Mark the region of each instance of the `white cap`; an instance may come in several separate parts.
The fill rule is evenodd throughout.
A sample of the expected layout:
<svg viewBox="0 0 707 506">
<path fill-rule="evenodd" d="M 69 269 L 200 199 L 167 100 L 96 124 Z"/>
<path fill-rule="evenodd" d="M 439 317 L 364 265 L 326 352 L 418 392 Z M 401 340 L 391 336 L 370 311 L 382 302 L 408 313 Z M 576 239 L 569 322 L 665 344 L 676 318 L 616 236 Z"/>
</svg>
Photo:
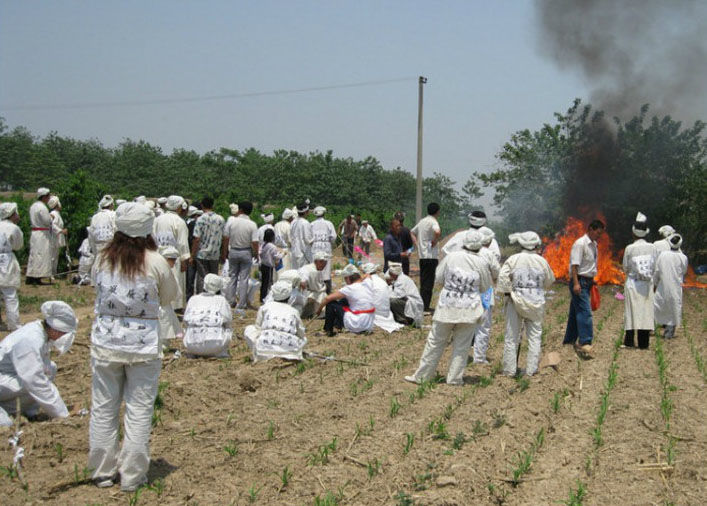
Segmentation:
<svg viewBox="0 0 707 506">
<path fill-rule="evenodd" d="M 489 245 L 494 238 L 495 238 L 495 234 L 492 229 L 489 228 L 485 226 L 483 226 L 478 229 L 478 231 L 482 234 L 483 238 L 483 245 L 485 246 Z"/>
<path fill-rule="evenodd" d="M 40 310 L 47 324 L 52 328 L 59 331 L 67 333 L 76 331 L 78 321 L 72 308 L 66 303 L 62 301 L 47 301 L 42 304 Z"/>
<path fill-rule="evenodd" d="M 474 211 L 468 215 L 469 222 L 471 226 L 476 227 L 480 227 L 485 225 L 487 221 L 486 214 L 482 211 Z"/>
<path fill-rule="evenodd" d="M 173 195 L 165 199 L 167 200 L 164 203 L 167 210 L 175 211 L 176 210 L 185 207 L 186 203 L 183 197 L 177 195 Z"/>
<path fill-rule="evenodd" d="M 641 238 L 647 236 L 650 231 L 646 226 L 644 230 L 643 226 L 647 224 L 647 218 L 642 212 L 638 212 L 636 216 L 634 225 L 632 227 L 632 231 L 635 236 Z M 639 228 L 637 228 L 637 225 L 643 225 Z"/>
<path fill-rule="evenodd" d="M 541 240 L 538 234 L 532 231 L 528 231 L 520 233 L 514 233 L 509 235 L 509 240 L 511 244 L 517 243 L 521 245 L 522 248 L 529 250 L 533 250 L 541 245 Z"/>
<path fill-rule="evenodd" d="M 268 213 L 266 214 L 261 214 L 261 218 L 263 219 L 265 223 L 272 223 L 274 219 L 274 217 L 273 213 Z"/>
<path fill-rule="evenodd" d="M 361 268 L 365 274 L 372 274 L 376 272 L 379 268 L 379 265 L 371 262 L 369 262 L 362 265 Z"/>
<path fill-rule="evenodd" d="M 154 219 L 154 215 L 150 208 L 143 204 L 135 202 L 133 203 L 126 203 L 119 206 L 116 212 L 116 224 L 117 230 L 131 237 L 145 237 L 152 233 Z"/>
<path fill-rule="evenodd" d="M 480 250 L 483 244 L 483 235 L 478 231 L 473 229 L 466 232 L 463 239 L 463 248 L 468 249 L 466 250 L 476 251 Z"/>
<path fill-rule="evenodd" d="M 116 199 L 115 201 L 115 205 L 118 206 L 126 202 L 126 200 L 124 199 Z"/>
<path fill-rule="evenodd" d="M 341 275 L 344 277 L 348 277 L 353 275 L 356 274 L 360 274 L 359 270 L 357 269 L 355 265 L 351 264 L 347 264 L 341 271 Z"/>
<path fill-rule="evenodd" d="M 215 274 L 209 273 L 204 278 L 204 288 L 208 293 L 215 294 L 221 290 L 223 286 L 223 281 L 221 277 Z"/>
<path fill-rule="evenodd" d="M 15 202 L 6 202 L 1 204 L 0 205 L 0 220 L 8 219 L 16 212 L 18 207 Z"/>
<path fill-rule="evenodd" d="M 165 205 L 167 203 L 168 199 L 167 197 L 160 197 L 157 199 L 157 203 L 161 205 Z"/>
<path fill-rule="evenodd" d="M 676 250 L 678 250 L 681 246 L 683 242 L 682 236 L 680 234 L 676 233 L 672 235 L 668 238 L 668 239 L 671 249 Z"/>
<path fill-rule="evenodd" d="M 141 195 L 134 198 L 134 202 L 145 204 L 147 200 L 145 196 L 143 195 Z"/>
<path fill-rule="evenodd" d="M 313 255 L 313 261 L 325 260 L 323 261 L 325 261 L 330 259 L 331 257 L 327 252 L 323 251 L 315 251 Z"/>
<path fill-rule="evenodd" d="M 292 210 L 288 208 L 287 208 L 283 211 L 282 215 L 282 219 L 285 220 L 287 220 L 295 216 Z"/>
<path fill-rule="evenodd" d="M 388 265 L 389 266 L 388 273 L 393 275 L 398 276 L 402 273 L 402 263 L 394 262 L 389 262 Z"/>
<path fill-rule="evenodd" d="M 112 196 L 108 194 L 103 196 L 99 202 L 98 206 L 102 209 L 110 206 L 114 204 L 114 201 Z"/>
<path fill-rule="evenodd" d="M 60 205 L 60 201 L 58 196 L 54 195 L 53 196 L 52 195 L 47 203 L 48 208 L 53 210 L 55 208 Z"/>
<path fill-rule="evenodd" d="M 228 205 L 230 206 L 229 207 L 231 215 L 236 215 L 238 212 L 239 208 L 238 204 L 232 203 Z"/>
<path fill-rule="evenodd" d="M 42 197 L 49 194 L 50 192 L 50 190 L 48 188 L 44 187 L 40 187 L 37 191 L 37 197 Z"/>
<path fill-rule="evenodd" d="M 313 214 L 318 217 L 319 217 L 323 216 L 326 212 L 326 208 L 322 206 L 318 206 L 313 209 Z"/>
<path fill-rule="evenodd" d="M 272 286 L 270 290 L 275 301 L 283 301 L 289 299 L 292 291 L 292 284 L 285 280 L 280 279 L 274 284 Z"/>
<path fill-rule="evenodd" d="M 664 225 L 660 227 L 658 231 L 660 235 L 664 238 L 668 238 L 676 232 L 672 226 L 670 225 Z"/>
<path fill-rule="evenodd" d="M 299 286 L 301 282 L 301 278 L 298 270 L 294 269 L 290 269 L 278 274 L 278 281 L 286 281 L 290 282 L 293 288 Z"/>
</svg>

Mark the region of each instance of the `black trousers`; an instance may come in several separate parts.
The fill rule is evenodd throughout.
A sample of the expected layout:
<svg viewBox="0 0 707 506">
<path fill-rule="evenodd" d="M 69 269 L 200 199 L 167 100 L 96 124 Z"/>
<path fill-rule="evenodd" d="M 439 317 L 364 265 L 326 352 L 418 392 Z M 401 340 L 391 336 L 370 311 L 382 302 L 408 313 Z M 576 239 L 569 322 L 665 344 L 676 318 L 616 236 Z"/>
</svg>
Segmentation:
<svg viewBox="0 0 707 506">
<path fill-rule="evenodd" d="M 402 270 L 405 275 L 409 275 L 410 269 L 409 258 L 407 257 L 402 257 L 401 260 L 402 266 Z"/>
<path fill-rule="evenodd" d="M 638 348 L 643 349 L 647 349 L 649 346 L 649 342 L 650 330 L 642 330 L 637 330 L 638 338 Z M 625 332 L 624 345 L 627 347 L 634 347 L 634 330 L 626 330 Z"/>
<path fill-rule="evenodd" d="M 395 321 L 402 324 L 407 325 L 412 325 L 414 321 L 412 318 L 405 316 L 404 312 L 406 304 L 408 298 L 406 297 L 396 298 L 398 297 L 390 297 L 390 309 Z"/>
<path fill-rule="evenodd" d="M 344 237 L 343 240 L 342 247 L 344 256 L 348 257 L 349 258 L 353 258 L 354 246 L 354 238 L 350 237 Z"/>
<path fill-rule="evenodd" d="M 260 299 L 261 305 L 267 295 L 272 284 L 274 268 L 261 264 L 259 268 L 261 275 Z"/>
<path fill-rule="evenodd" d="M 420 294 L 422 298 L 425 310 L 429 310 L 431 301 L 435 277 L 435 271 L 438 264 L 438 259 L 419 259 L 420 273 Z"/>
<path fill-rule="evenodd" d="M 326 305 L 325 310 L 325 318 L 324 331 L 329 332 L 333 332 L 335 328 L 341 330 L 344 325 L 343 321 L 344 313 L 344 306 L 348 306 L 348 302 L 345 298 L 337 301 L 333 301 Z"/>
<path fill-rule="evenodd" d="M 186 301 L 194 295 L 195 284 L 196 274 L 196 265 L 188 262 L 186 273 Z"/>
</svg>

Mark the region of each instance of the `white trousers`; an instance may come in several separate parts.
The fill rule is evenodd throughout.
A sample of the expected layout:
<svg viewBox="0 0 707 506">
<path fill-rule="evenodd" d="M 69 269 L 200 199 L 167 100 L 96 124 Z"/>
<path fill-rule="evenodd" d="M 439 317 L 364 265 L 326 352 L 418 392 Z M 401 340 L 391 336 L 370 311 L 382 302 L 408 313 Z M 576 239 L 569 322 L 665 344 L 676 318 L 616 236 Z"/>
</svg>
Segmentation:
<svg viewBox="0 0 707 506">
<path fill-rule="evenodd" d="M 433 379 L 438 363 L 448 343 L 452 341 L 452 350 L 446 383 L 458 385 L 463 384 L 463 373 L 467 363 L 469 349 L 477 324 L 465 323 L 450 323 L 433 321 L 431 330 L 428 335 L 426 344 L 421 357 L 419 367 L 413 376 L 419 381 Z"/>
<path fill-rule="evenodd" d="M 487 352 L 489 345 L 490 334 L 492 322 L 492 316 L 493 306 L 491 306 L 485 310 L 482 316 L 477 329 L 476 330 L 474 340 L 474 363 L 487 363 Z"/>
<path fill-rule="evenodd" d="M 526 370 L 526 375 L 532 375 L 537 372 L 541 351 L 542 321 L 534 321 L 521 317 L 517 312 L 513 303 L 509 300 L 505 304 L 506 326 L 506 330 L 503 359 L 503 373 L 507 375 L 512 376 L 516 374 L 517 366 L 517 354 L 521 339 L 522 326 L 524 326 L 528 342 L 528 346 Z"/>
<path fill-rule="evenodd" d="M 18 329 L 20 324 L 19 315 L 19 300 L 16 287 L 6 287 L 0 286 L 0 292 L 2 295 L 4 300 L 7 323 L 8 329 L 11 331 Z"/>
<path fill-rule="evenodd" d="M 145 482 L 150 461 L 149 442 L 151 427 L 151 422 L 161 369 L 161 359 L 129 365 L 123 363 L 102 361 L 91 358 L 92 374 L 92 404 L 89 428 L 89 445 L 88 468 L 93 470 L 92 478 L 97 479 L 113 478 L 119 471 L 121 476 L 121 488 L 127 488 L 137 486 Z M 118 456 L 118 430 L 120 405 L 125 399 L 124 436 L 122 451 Z"/>
</svg>

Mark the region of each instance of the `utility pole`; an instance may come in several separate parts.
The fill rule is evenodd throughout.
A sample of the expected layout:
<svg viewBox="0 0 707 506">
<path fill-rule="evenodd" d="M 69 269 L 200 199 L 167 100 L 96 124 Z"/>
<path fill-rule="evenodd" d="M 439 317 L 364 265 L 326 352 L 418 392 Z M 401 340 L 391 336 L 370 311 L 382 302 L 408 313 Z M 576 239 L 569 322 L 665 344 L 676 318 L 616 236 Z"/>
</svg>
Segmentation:
<svg viewBox="0 0 707 506">
<path fill-rule="evenodd" d="M 423 178 L 422 173 L 422 152 L 423 130 L 423 85 L 427 82 L 427 78 L 419 75 L 418 120 L 417 158 L 416 204 L 416 222 L 419 222 L 422 218 L 422 182 Z"/>
</svg>

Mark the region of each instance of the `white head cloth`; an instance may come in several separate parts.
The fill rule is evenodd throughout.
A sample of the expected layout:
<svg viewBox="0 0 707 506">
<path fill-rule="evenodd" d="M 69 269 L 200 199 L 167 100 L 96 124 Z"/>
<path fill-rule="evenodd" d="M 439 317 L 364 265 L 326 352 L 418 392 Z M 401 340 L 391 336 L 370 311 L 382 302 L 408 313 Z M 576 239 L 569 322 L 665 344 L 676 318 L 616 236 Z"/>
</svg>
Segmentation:
<svg viewBox="0 0 707 506">
<path fill-rule="evenodd" d="M 176 259 L 180 256 L 178 251 L 175 247 L 170 245 L 169 245 L 159 247 L 159 252 L 164 258 L 169 259 Z"/>
<path fill-rule="evenodd" d="M 476 227 L 480 227 L 485 225 L 487 221 L 485 214 L 479 211 L 474 211 L 468 215 L 468 219 L 471 226 Z"/>
<path fill-rule="evenodd" d="M 223 286 L 223 281 L 221 277 L 215 274 L 207 274 L 204 278 L 204 288 L 208 293 L 215 294 L 221 290 Z"/>
<path fill-rule="evenodd" d="M 197 217 L 203 215 L 204 211 L 201 209 L 197 209 L 195 213 L 195 217 L 196 215 Z"/>
<path fill-rule="evenodd" d="M 285 220 L 287 220 L 295 216 L 292 210 L 288 208 L 287 208 L 283 211 L 282 215 L 282 219 Z"/>
<path fill-rule="evenodd" d="M 60 201 L 58 197 L 59 196 L 54 195 L 53 196 L 52 195 L 47 203 L 48 208 L 53 210 L 55 208 L 59 205 L 60 205 Z"/>
<path fill-rule="evenodd" d="M 153 228 L 154 216 L 153 212 L 146 205 L 138 203 L 125 203 L 118 207 L 116 214 L 116 224 L 117 230 L 131 237 L 145 237 L 151 233 Z"/>
<path fill-rule="evenodd" d="M 327 252 L 323 251 L 315 251 L 313 255 L 313 260 L 316 261 L 322 260 L 325 261 L 329 260 L 331 257 Z"/>
<path fill-rule="evenodd" d="M 191 217 L 197 214 L 198 209 L 194 206 L 190 206 L 188 207 L 187 216 L 190 217 Z"/>
<path fill-rule="evenodd" d="M 168 198 L 166 197 L 160 197 L 157 199 L 157 203 L 160 205 L 164 205 L 168 202 Z"/>
<path fill-rule="evenodd" d="M 403 273 L 402 268 L 402 263 L 394 262 L 389 262 L 388 265 L 389 266 L 388 273 L 389 273 L 393 275 L 398 276 Z"/>
<path fill-rule="evenodd" d="M 44 187 L 40 187 L 37 191 L 37 198 L 42 197 L 49 194 L 50 192 L 50 190 L 48 188 Z"/>
<path fill-rule="evenodd" d="M 1 204 L 0 205 L 0 220 L 9 219 L 17 210 L 17 204 L 13 202 L 6 202 Z"/>
<path fill-rule="evenodd" d="M 344 277 L 348 277 L 353 275 L 356 274 L 360 274 L 359 270 L 357 269 L 355 265 L 351 264 L 347 264 L 341 271 L 341 275 Z"/>
<path fill-rule="evenodd" d="M 140 196 L 135 197 L 134 202 L 145 204 L 147 200 L 145 196 L 144 195 L 140 195 Z"/>
<path fill-rule="evenodd" d="M 151 200 L 146 200 L 144 204 L 145 205 L 151 210 L 153 210 L 156 208 L 156 204 L 155 201 Z"/>
<path fill-rule="evenodd" d="M 174 211 L 178 209 L 183 207 L 186 203 L 184 199 L 180 196 L 176 195 L 172 195 L 166 199 L 165 206 L 167 210 Z"/>
<path fill-rule="evenodd" d="M 231 215 L 236 215 L 238 212 L 239 208 L 238 204 L 232 203 L 228 205 L 230 206 L 229 207 Z"/>
<path fill-rule="evenodd" d="M 682 236 L 680 234 L 676 233 L 667 238 L 670 244 L 671 249 L 676 250 L 680 249 L 681 246 L 683 242 Z"/>
<path fill-rule="evenodd" d="M 468 249 L 466 250 L 476 251 L 480 250 L 483 244 L 483 235 L 477 230 L 470 230 L 465 233 L 463 240 L 463 248 Z"/>
<path fill-rule="evenodd" d="M 508 237 L 511 244 L 518 243 L 524 249 L 531 250 L 535 249 L 541 245 L 541 240 L 538 234 L 532 231 L 526 231 L 526 232 L 510 234 Z"/>
<path fill-rule="evenodd" d="M 269 213 L 267 214 L 261 214 L 261 218 L 263 219 L 265 223 L 272 223 L 274 219 L 274 217 L 273 213 Z"/>
<path fill-rule="evenodd" d="M 494 238 L 495 238 L 495 234 L 492 229 L 489 228 L 485 226 L 483 226 L 478 229 L 478 231 L 482 234 L 483 238 L 483 245 L 485 246 L 489 245 Z"/>
<path fill-rule="evenodd" d="M 664 238 L 668 238 L 676 232 L 672 226 L 670 225 L 664 225 L 660 227 L 658 231 L 660 235 Z"/>
<path fill-rule="evenodd" d="M 275 301 L 283 301 L 288 300 L 292 292 L 292 284 L 284 280 L 279 280 L 274 284 L 273 284 L 270 290 Z"/>
<path fill-rule="evenodd" d="M 110 206 L 114 204 L 114 201 L 112 196 L 107 194 L 103 196 L 99 202 L 98 206 L 102 209 Z"/>
<path fill-rule="evenodd" d="M 315 216 L 319 217 L 323 216 L 326 212 L 326 208 L 322 206 L 318 206 L 314 208 L 313 213 Z"/>
<path fill-rule="evenodd" d="M 646 227 L 645 230 L 636 227 L 637 224 L 647 224 L 647 218 L 642 212 L 638 212 L 636 216 L 635 223 L 632 227 L 633 234 L 637 237 L 642 238 L 648 235 L 650 229 Z"/>
<path fill-rule="evenodd" d="M 52 328 L 59 331 L 67 333 L 70 332 L 75 332 L 78 324 L 74 311 L 68 304 L 62 301 L 47 301 L 42 304 L 40 310 L 47 324 Z"/>
<path fill-rule="evenodd" d="M 124 199 L 116 199 L 115 201 L 115 205 L 118 206 L 126 202 L 126 200 Z"/>
<path fill-rule="evenodd" d="M 288 269 L 278 275 L 278 281 L 286 281 L 290 282 L 293 288 L 299 286 L 301 282 L 301 278 L 298 271 L 295 269 Z"/>
<path fill-rule="evenodd" d="M 299 213 L 303 213 L 309 210 L 309 204 L 304 202 L 299 204 L 296 207 L 297 212 Z"/>
<path fill-rule="evenodd" d="M 371 262 L 370 262 L 363 264 L 361 267 L 364 273 L 368 274 L 372 274 L 376 272 L 379 268 L 379 265 Z"/>
</svg>

